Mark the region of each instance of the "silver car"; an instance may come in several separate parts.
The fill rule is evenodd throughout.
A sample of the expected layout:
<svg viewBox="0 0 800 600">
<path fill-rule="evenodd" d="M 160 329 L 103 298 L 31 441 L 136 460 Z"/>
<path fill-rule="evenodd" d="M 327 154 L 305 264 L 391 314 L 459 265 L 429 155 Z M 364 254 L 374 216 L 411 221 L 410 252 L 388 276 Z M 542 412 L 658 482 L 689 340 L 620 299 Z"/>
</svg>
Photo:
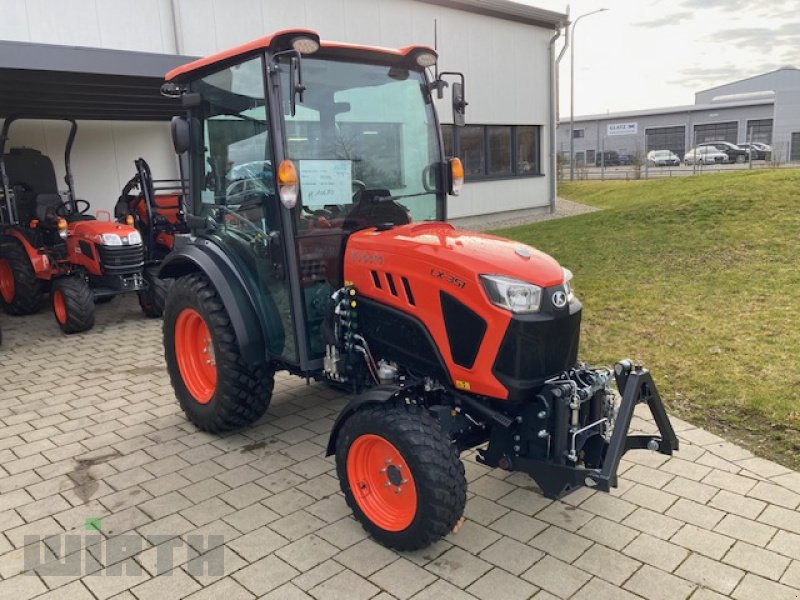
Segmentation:
<svg viewBox="0 0 800 600">
<path fill-rule="evenodd" d="M 684 164 L 689 165 L 698 164 L 702 165 L 717 164 L 723 164 L 728 162 L 728 155 L 712 146 L 703 146 L 692 149 L 684 155 Z"/>
</svg>

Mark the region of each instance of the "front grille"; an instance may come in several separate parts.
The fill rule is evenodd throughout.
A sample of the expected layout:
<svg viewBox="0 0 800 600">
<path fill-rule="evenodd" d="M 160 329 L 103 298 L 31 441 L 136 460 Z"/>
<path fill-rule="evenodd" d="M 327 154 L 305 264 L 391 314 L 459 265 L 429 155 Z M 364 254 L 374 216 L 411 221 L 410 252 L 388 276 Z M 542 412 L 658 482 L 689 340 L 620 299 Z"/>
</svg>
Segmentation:
<svg viewBox="0 0 800 600">
<path fill-rule="evenodd" d="M 544 381 L 576 365 L 580 331 L 581 314 L 580 309 L 571 315 L 568 311 L 562 316 L 542 314 L 526 318 L 519 316 L 512 317 L 501 345 L 493 369 L 494 374 L 509 391 L 509 400 L 516 401 L 521 400 L 527 396 L 528 391 L 540 386 Z"/>
<path fill-rule="evenodd" d="M 144 260 L 144 250 L 142 244 L 126 246 L 112 246 L 102 245 L 98 246 L 100 261 L 103 272 L 107 274 L 130 274 L 138 272 L 143 268 Z"/>
</svg>

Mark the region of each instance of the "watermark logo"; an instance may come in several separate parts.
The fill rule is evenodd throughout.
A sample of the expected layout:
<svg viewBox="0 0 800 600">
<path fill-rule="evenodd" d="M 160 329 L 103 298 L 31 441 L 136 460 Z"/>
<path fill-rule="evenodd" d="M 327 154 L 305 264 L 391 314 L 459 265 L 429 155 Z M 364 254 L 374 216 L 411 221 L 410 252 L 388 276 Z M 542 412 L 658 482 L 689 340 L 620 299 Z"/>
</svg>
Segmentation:
<svg viewBox="0 0 800 600">
<path fill-rule="evenodd" d="M 107 539 L 97 533 L 46 536 L 24 535 L 24 570 L 26 574 L 38 573 L 43 576 L 137 576 L 144 574 L 143 566 L 133 558 L 155 547 L 155 563 L 153 575 L 171 575 L 176 566 L 183 565 L 189 574 L 195 576 L 222 576 L 224 572 L 224 535 L 186 535 L 185 539 L 171 535 L 157 535 L 143 536 L 135 533 L 118 535 Z M 87 519 L 84 526 L 87 532 L 101 532 L 101 519 Z"/>
</svg>

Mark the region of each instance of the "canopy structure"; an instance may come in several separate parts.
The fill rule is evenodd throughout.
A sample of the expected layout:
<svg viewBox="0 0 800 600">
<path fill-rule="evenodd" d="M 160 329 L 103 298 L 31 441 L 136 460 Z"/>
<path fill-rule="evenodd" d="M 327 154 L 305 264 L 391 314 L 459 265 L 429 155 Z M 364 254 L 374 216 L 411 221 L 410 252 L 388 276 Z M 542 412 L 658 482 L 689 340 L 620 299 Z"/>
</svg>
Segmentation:
<svg viewBox="0 0 800 600">
<path fill-rule="evenodd" d="M 22 42 L 0 41 L 0 118 L 15 116 L 31 118 L 69 118 L 81 120 L 164 121 L 182 112 L 180 100 L 161 96 L 160 90 L 165 74 L 176 67 L 192 61 L 195 57 L 81 47 L 64 46 Z"/>
</svg>

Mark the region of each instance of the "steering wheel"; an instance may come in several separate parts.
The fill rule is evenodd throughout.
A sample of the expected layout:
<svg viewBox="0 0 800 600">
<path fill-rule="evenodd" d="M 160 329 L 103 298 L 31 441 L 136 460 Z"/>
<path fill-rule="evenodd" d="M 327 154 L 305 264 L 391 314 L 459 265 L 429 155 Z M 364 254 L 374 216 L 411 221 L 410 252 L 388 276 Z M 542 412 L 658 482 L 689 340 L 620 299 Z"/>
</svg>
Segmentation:
<svg viewBox="0 0 800 600">
<path fill-rule="evenodd" d="M 55 211 L 57 216 L 64 217 L 68 216 L 70 214 L 84 214 L 89 211 L 90 207 L 90 203 L 84 199 L 76 199 L 75 201 L 76 213 L 71 213 L 67 210 L 70 206 L 71 202 L 69 201 L 64 201 L 60 206 L 56 207 Z M 77 207 L 82 204 L 83 206 L 82 210 Z"/>
<path fill-rule="evenodd" d="M 326 219 L 332 219 L 333 215 L 332 211 L 322 208 L 312 209 L 304 205 L 303 204 L 302 208 L 304 212 L 312 216 L 317 217 L 322 217 Z"/>
<path fill-rule="evenodd" d="M 247 226 L 249 229 L 253 230 L 253 237 L 255 240 L 262 241 L 265 236 L 265 232 L 257 225 L 251 221 L 237 213 L 223 206 L 218 206 L 217 209 L 221 212 L 232 216 L 236 220 Z"/>
<path fill-rule="evenodd" d="M 360 198 L 361 194 L 367 189 L 367 185 L 361 180 L 354 179 L 351 183 L 353 190 L 353 196 L 352 194 L 353 203 L 357 203 Z"/>
</svg>

